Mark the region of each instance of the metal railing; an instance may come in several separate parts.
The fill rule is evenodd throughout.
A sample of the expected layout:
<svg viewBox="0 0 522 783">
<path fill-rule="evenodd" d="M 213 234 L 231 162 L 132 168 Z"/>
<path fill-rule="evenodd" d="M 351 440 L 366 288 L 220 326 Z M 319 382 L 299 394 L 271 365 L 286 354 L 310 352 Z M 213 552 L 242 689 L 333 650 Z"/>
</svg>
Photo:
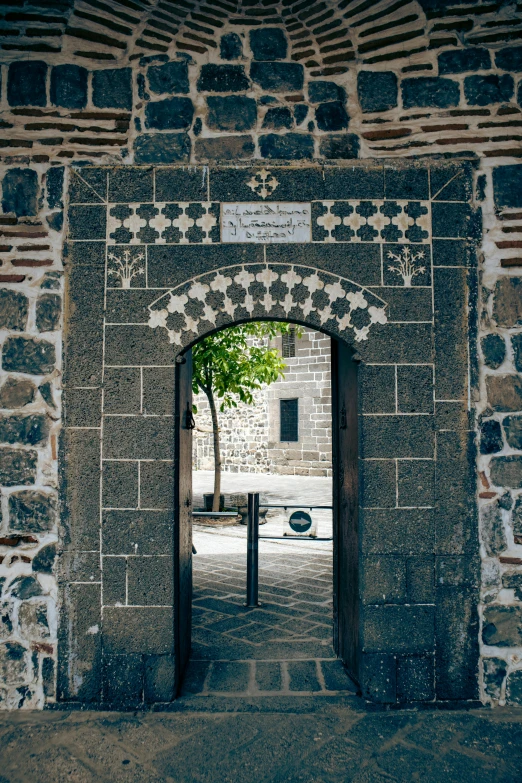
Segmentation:
<svg viewBox="0 0 522 783">
<path fill-rule="evenodd" d="M 247 545 L 247 574 L 246 607 L 259 607 L 258 595 L 259 591 L 259 540 L 287 540 L 314 541 L 333 541 L 332 537 L 279 536 L 259 535 L 259 507 L 273 509 L 301 509 L 332 510 L 332 506 L 315 506 L 306 504 L 296 505 L 259 504 L 259 493 L 248 493 Z"/>
</svg>

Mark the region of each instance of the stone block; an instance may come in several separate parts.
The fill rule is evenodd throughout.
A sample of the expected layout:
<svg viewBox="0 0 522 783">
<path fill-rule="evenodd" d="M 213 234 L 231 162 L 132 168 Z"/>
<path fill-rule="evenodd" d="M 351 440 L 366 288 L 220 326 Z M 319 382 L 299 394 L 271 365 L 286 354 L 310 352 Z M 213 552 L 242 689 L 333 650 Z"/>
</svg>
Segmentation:
<svg viewBox="0 0 522 783">
<path fill-rule="evenodd" d="M 7 171 L 2 182 L 2 207 L 4 212 L 8 213 L 13 212 L 17 217 L 36 216 L 38 212 L 38 205 L 39 185 L 37 172 L 31 169 L 23 168 L 12 168 Z"/>
<path fill-rule="evenodd" d="M 107 607 L 104 612 L 103 625 L 103 632 L 104 650 L 109 654 L 169 654 L 174 652 L 173 619 L 173 609 L 169 607 Z"/>
<path fill-rule="evenodd" d="M 115 707 L 123 707 L 136 706 L 142 702 L 143 684 L 143 656 L 123 654 L 114 656 L 105 655 L 103 659 L 103 671 L 102 675 L 103 691 L 103 701 Z"/>
<path fill-rule="evenodd" d="M 29 657 L 28 652 L 25 647 L 18 642 L 14 641 L 9 641 L 0 644 L 0 678 L 3 683 L 7 683 L 12 686 L 26 682 L 30 676 L 29 661 Z"/>
<path fill-rule="evenodd" d="M 479 627 L 477 605 L 479 600 L 477 590 L 462 588 L 456 591 L 454 587 L 438 587 L 436 601 L 436 694 L 438 699 L 449 700 L 474 699 L 478 698 Z"/>
<path fill-rule="evenodd" d="M 244 65 L 221 65 L 211 63 L 202 65 L 197 85 L 198 92 L 241 92 L 249 89 L 250 83 L 244 71 Z"/>
<path fill-rule="evenodd" d="M 362 599 L 364 604 L 395 604 L 404 602 L 406 598 L 406 571 L 404 558 L 396 557 L 378 556 L 380 557 L 366 557 L 363 566 L 363 582 Z"/>
<path fill-rule="evenodd" d="M 12 409 L 23 407 L 33 401 L 36 393 L 36 388 L 32 381 L 28 379 L 21 379 L 14 377 L 8 377 L 0 389 L 0 408 Z"/>
<path fill-rule="evenodd" d="M 367 606 L 364 610 L 362 619 L 363 627 L 362 645 L 365 652 L 400 653 L 428 652 L 433 650 L 435 629 L 434 607 L 427 605 L 391 605 Z"/>
<path fill-rule="evenodd" d="M 503 446 L 502 430 L 499 422 L 492 419 L 490 419 L 483 422 L 480 426 L 480 454 L 491 454 L 496 453 L 502 450 Z"/>
<path fill-rule="evenodd" d="M 455 318 L 455 312 L 464 312 L 467 305 L 468 291 L 466 270 L 454 268 L 445 269 L 437 268 L 434 272 L 435 318 L 435 360 L 436 364 L 435 381 L 435 397 L 444 400 L 466 399 L 468 384 L 468 326 L 465 320 Z"/>
<path fill-rule="evenodd" d="M 196 140 L 195 148 L 196 158 L 200 161 L 223 161 L 246 160 L 252 158 L 255 150 L 255 146 L 251 135 L 243 135 L 241 136 L 236 136 L 205 138 L 200 138 Z"/>
<path fill-rule="evenodd" d="M 135 162 L 138 164 L 156 163 L 163 164 L 183 162 L 188 162 L 191 150 L 191 140 L 187 133 L 175 133 L 149 134 L 145 133 L 136 137 L 134 144 Z"/>
<path fill-rule="evenodd" d="M 388 365 L 361 365 L 359 372 L 360 396 L 361 410 L 365 413 L 394 413 L 396 409 L 395 390 L 395 367 Z"/>
<path fill-rule="evenodd" d="M 316 692 L 322 690 L 317 675 L 317 669 L 315 661 L 304 661 L 288 661 L 287 666 L 290 680 L 289 687 L 290 691 L 309 692 Z"/>
<path fill-rule="evenodd" d="M 173 415 L 174 410 L 175 378 L 174 367 L 166 367 L 164 368 L 143 368 L 142 395 L 143 395 L 142 404 L 143 412 L 148 415 Z"/>
<path fill-rule="evenodd" d="M 381 654 L 373 654 L 363 653 L 361 657 L 361 679 L 362 695 L 371 701 L 378 703 L 390 704 L 396 702 L 396 660 L 393 655 Z"/>
<path fill-rule="evenodd" d="M 522 72 L 522 46 L 512 46 L 501 49 L 495 53 L 495 62 L 498 68 L 509 71 L 518 72 Z"/>
<path fill-rule="evenodd" d="M 433 701 L 435 697 L 434 680 L 434 660 L 433 656 L 407 656 L 405 657 L 399 657 L 397 661 L 397 698 L 399 702 L 404 703 Z"/>
<path fill-rule="evenodd" d="M 99 584 L 76 584 L 67 586 L 62 593 L 63 621 L 59 627 L 59 643 L 64 654 L 59 658 L 57 691 L 59 700 L 76 700 L 88 703 L 99 702 L 101 690 L 101 605 Z"/>
<path fill-rule="evenodd" d="M 132 108 L 132 68 L 126 68 L 106 69 L 93 71 L 92 78 L 92 101 L 93 105 L 99 108 L 111 108 L 122 109 L 130 111 Z"/>
<path fill-rule="evenodd" d="M 175 659 L 173 655 L 151 655 L 145 657 L 144 686 L 144 698 L 147 703 L 170 702 L 174 700 L 175 696 Z"/>
<path fill-rule="evenodd" d="M 46 93 L 47 64 L 42 61 L 33 60 L 29 61 L 14 62 L 9 65 L 8 79 L 7 84 L 7 98 L 10 106 L 45 106 L 47 102 Z"/>
<path fill-rule="evenodd" d="M 509 606 L 495 605 L 487 605 L 484 610 L 482 636 L 483 644 L 500 647 L 518 647 L 522 645 L 522 606 L 518 605 Z"/>
<path fill-rule="evenodd" d="M 292 62 L 254 62 L 250 66 L 250 76 L 253 81 L 261 86 L 263 90 L 279 93 L 289 91 L 298 91 L 302 90 L 304 81 L 304 69 L 301 64 Z"/>
<path fill-rule="evenodd" d="M 438 203 L 434 202 L 432 206 L 432 231 L 434 237 L 459 238 L 466 238 L 470 232 L 471 220 L 472 213 L 471 208 L 468 204 L 449 203 Z"/>
<path fill-rule="evenodd" d="M 127 601 L 126 596 L 127 558 L 121 557 L 103 556 L 103 563 L 102 577 L 103 589 L 103 602 L 104 606 L 119 605 L 125 605 Z"/>
<path fill-rule="evenodd" d="M 63 194 L 64 172 L 64 166 L 53 166 L 46 172 L 47 200 L 50 209 L 59 208 L 63 208 Z"/>
<path fill-rule="evenodd" d="M 7 337 L 4 343 L 2 353 L 2 366 L 4 370 L 38 375 L 50 373 L 54 368 L 56 358 L 54 345 L 46 341 L 28 337 Z"/>
<path fill-rule="evenodd" d="M 416 603 L 434 603 L 435 593 L 435 565 L 433 557 L 425 556 L 407 558 L 406 569 L 407 597 L 409 602 Z"/>
<path fill-rule="evenodd" d="M 264 118 L 262 127 L 276 130 L 285 129 L 291 129 L 293 126 L 293 119 L 291 111 L 288 107 L 274 107 L 268 109 Z"/>
<path fill-rule="evenodd" d="M 511 335 L 511 342 L 513 350 L 515 367 L 518 372 L 522 372 L 522 333 Z"/>
<path fill-rule="evenodd" d="M 272 134 L 260 135 L 259 140 L 260 151 L 263 158 L 294 160 L 309 159 L 313 158 L 314 152 L 314 142 L 313 137 L 305 134 L 293 133 L 282 134 L 282 135 Z"/>
<path fill-rule="evenodd" d="M 483 106 L 495 103 L 508 102 L 513 95 L 514 89 L 514 82 L 512 76 L 505 74 L 501 76 L 491 74 L 489 75 L 476 75 L 466 77 L 464 81 L 464 92 L 467 103 L 473 106 Z"/>
<path fill-rule="evenodd" d="M 506 436 L 506 439 L 509 446 L 514 449 L 521 450 L 522 448 L 522 416 L 509 416 L 503 419 L 503 425 Z"/>
<path fill-rule="evenodd" d="M 398 82 L 397 75 L 392 71 L 359 71 L 357 78 L 357 91 L 359 103 L 363 112 L 383 112 L 395 107 L 398 103 Z"/>
<path fill-rule="evenodd" d="M 492 483 L 496 486 L 501 487 L 507 487 L 515 489 L 522 489 L 522 456 L 507 456 L 505 457 L 493 457 L 490 464 L 490 475 Z"/>
<path fill-rule="evenodd" d="M 39 580 L 32 576 L 21 576 L 14 579 L 9 586 L 9 591 L 12 597 L 24 600 L 43 595 L 42 587 Z"/>
<path fill-rule="evenodd" d="M 7 329 L 17 331 L 22 331 L 26 328 L 28 312 L 28 301 L 26 296 L 18 291 L 7 289 L 0 289 L 0 329 Z"/>
<path fill-rule="evenodd" d="M 471 265 L 472 261 L 472 257 L 470 245 L 467 241 L 460 241 L 456 239 L 449 240 L 441 239 L 434 239 L 432 243 L 433 266 L 462 266 L 467 267 Z"/>
<path fill-rule="evenodd" d="M 505 341 L 502 335 L 494 333 L 481 338 L 481 346 L 482 352 L 486 366 L 492 369 L 498 369 L 505 360 L 506 352 L 506 348 Z"/>
<path fill-rule="evenodd" d="M 483 676 L 485 691 L 488 696 L 497 701 L 501 695 L 501 690 L 507 671 L 507 663 L 503 659 L 492 657 L 485 657 L 483 660 Z"/>
<path fill-rule="evenodd" d="M 495 204 L 499 209 L 504 207 L 513 208 L 522 207 L 522 164 L 514 164 L 510 165 L 493 167 L 493 184 Z M 500 284 L 505 279 L 511 278 L 501 278 Z"/>
<path fill-rule="evenodd" d="M 104 458 L 115 459 L 172 459 L 174 434 L 171 428 L 171 419 L 160 417 L 137 417 L 131 416 L 125 417 L 105 417 L 103 453 Z"/>
<path fill-rule="evenodd" d="M 9 499 L 9 529 L 11 533 L 30 534 L 38 534 L 52 531 L 57 521 L 57 507 L 55 495 L 39 491 L 23 490 L 10 494 Z"/>
<path fill-rule="evenodd" d="M 360 460 L 360 484 L 363 501 L 363 505 L 368 508 L 394 508 L 396 505 L 396 464 L 394 460 Z"/>
<path fill-rule="evenodd" d="M 60 554 L 60 571 L 67 580 L 72 583 L 97 583 L 101 582 L 100 556 L 99 551 L 67 551 Z"/>
<path fill-rule="evenodd" d="M 487 555 L 491 557 L 496 557 L 506 550 L 508 545 L 502 519 L 502 515 L 501 510 L 497 502 L 481 506 L 480 513 L 480 527 L 481 539 L 486 551 Z"/>
<path fill-rule="evenodd" d="M 56 556 L 56 544 L 47 544 L 41 548 L 32 560 L 32 568 L 35 573 L 45 573 L 50 574 L 53 572 L 53 568 Z"/>
<path fill-rule="evenodd" d="M 171 93 L 181 94 L 185 94 L 189 92 L 188 65 L 186 61 L 172 61 L 161 65 L 152 65 L 147 70 L 147 76 L 150 90 L 154 93 L 159 94 Z"/>
<path fill-rule="evenodd" d="M 319 141 L 319 152 L 320 156 L 329 160 L 354 159 L 358 158 L 360 145 L 358 134 L 344 133 L 341 134 L 332 134 L 321 137 Z"/>
<path fill-rule="evenodd" d="M 27 450 L 8 448 L 0 448 L 0 485 L 7 487 L 25 484 L 34 484 L 36 479 L 38 453 L 33 450 Z"/>
<path fill-rule="evenodd" d="M 294 116 L 296 124 L 297 125 L 301 124 L 304 120 L 308 114 L 308 106 L 305 104 L 295 104 L 294 107 Z"/>
<path fill-rule="evenodd" d="M 431 460 L 406 460 L 402 459 L 397 461 L 397 494 L 399 507 L 421 507 L 432 506 L 434 503 L 434 479 L 435 463 Z"/>
<path fill-rule="evenodd" d="M 438 507 L 436 518 L 436 551 L 440 554 L 461 554 L 470 550 L 475 551 L 477 544 L 477 528 L 475 494 L 476 490 L 475 463 L 476 452 L 473 432 L 439 432 L 437 436 L 437 458 L 435 478 L 435 503 Z"/>
<path fill-rule="evenodd" d="M 497 282 L 495 288 L 494 296 L 493 317 L 499 326 L 511 328 L 522 325 L 522 277 L 501 277 Z"/>
<path fill-rule="evenodd" d="M 87 69 L 78 65 L 70 64 L 53 65 L 51 72 L 50 91 L 50 99 L 52 104 L 69 109 L 82 109 L 86 107 L 87 103 L 87 83 L 88 73 Z"/>
<path fill-rule="evenodd" d="M 284 32 L 281 28 L 269 27 L 261 27 L 250 30 L 249 36 L 250 46 L 253 54 L 254 60 L 263 61 L 269 61 L 282 60 L 286 58 L 288 46 L 286 37 Z"/>
<path fill-rule="evenodd" d="M 328 166 L 324 168 L 324 195 L 320 198 L 333 199 L 382 199 L 384 195 L 384 167 L 380 165 L 375 165 L 370 168 Z"/>
<path fill-rule="evenodd" d="M 433 413 L 434 403 L 434 373 L 431 365 L 398 365 L 397 370 L 397 407 L 399 413 Z"/>
<path fill-rule="evenodd" d="M 41 296 L 37 299 L 36 308 L 36 323 L 37 329 L 41 332 L 54 331 L 59 328 L 61 313 L 61 297 L 57 294 L 48 293 Z"/>
<path fill-rule="evenodd" d="M 367 416 L 363 418 L 361 437 L 361 454 L 365 459 L 374 458 L 403 458 L 407 457 L 432 458 L 434 453 L 434 440 L 433 423 L 431 417 L 410 415 L 406 416 L 380 415 L 382 416 Z"/>
<path fill-rule="evenodd" d="M 105 359 L 108 364 L 125 367 L 132 364 L 151 365 L 169 365 L 174 364 L 174 347 L 165 338 L 160 329 L 152 330 L 146 325 L 134 325 L 115 325 L 106 327 Z M 148 249 L 149 259 L 152 254 Z M 201 255 L 200 247 L 194 247 L 199 250 Z M 173 246 L 177 250 L 179 246 Z M 151 270 L 149 265 L 149 276 Z"/>
<path fill-rule="evenodd" d="M 106 206 L 83 206 L 72 205 L 69 209 L 69 238 L 73 240 L 106 239 Z"/>
<path fill-rule="evenodd" d="M 130 167 L 124 167 L 116 168 L 110 171 L 108 190 L 108 200 L 111 202 L 121 202 L 126 203 L 130 202 L 153 201 L 154 185 L 154 171 L 152 167 L 145 168 L 141 167 Z"/>
<path fill-rule="evenodd" d="M 172 508 L 174 495 L 174 468 L 172 462 L 160 461 L 154 461 L 150 462 L 142 462 L 140 466 L 140 495 L 141 507 L 147 509 L 167 509 Z"/>
<path fill-rule="evenodd" d="M 203 201 L 207 199 L 208 172 L 203 166 L 192 166 L 175 168 L 169 167 L 163 168 L 159 167 L 154 169 L 155 183 L 155 200 L 160 201 L 173 201 L 177 200 L 188 201 Z"/>
<path fill-rule="evenodd" d="M 67 465 L 68 481 L 66 489 L 67 515 L 63 515 L 63 523 L 66 530 L 67 541 L 71 549 L 78 551 L 99 549 L 100 476 L 100 430 L 66 430 L 64 441 L 64 458 Z"/>
<path fill-rule="evenodd" d="M 321 103 L 329 101 L 339 101 L 344 102 L 346 99 L 346 94 L 344 88 L 338 85 L 334 82 L 318 80 L 320 81 L 310 81 L 308 85 L 308 91 L 309 101 L 312 103 Z"/>
<path fill-rule="evenodd" d="M 20 627 L 22 638 L 29 641 L 44 641 L 51 636 L 49 625 L 47 603 L 40 602 L 36 603 L 23 602 L 20 606 L 18 612 L 18 620 Z"/>
<path fill-rule="evenodd" d="M 465 49 L 444 51 L 438 55 L 439 75 L 459 73 L 470 71 L 487 70 L 491 68 L 491 59 L 489 50 L 485 48 L 475 47 L 469 47 Z"/>
<path fill-rule="evenodd" d="M 420 107 L 449 108 L 458 105 L 460 97 L 460 90 L 458 82 L 446 78 L 434 77 L 416 77 L 403 79 L 401 86 L 403 105 L 405 109 Z"/>
<path fill-rule="evenodd" d="M 68 292 L 69 306 L 66 312 L 66 327 L 64 331 L 65 351 L 64 373 L 65 385 L 73 387 L 101 387 L 102 380 L 104 286 L 105 274 L 104 265 L 93 265 L 91 266 L 74 265 L 69 270 Z M 90 243 L 81 242 L 74 245 L 80 245 L 86 257 L 94 260 L 96 256 L 90 254 Z M 99 243 L 104 255 L 105 246 Z M 89 334 L 89 339 L 85 340 L 85 334 Z"/>
<path fill-rule="evenodd" d="M 490 405 L 494 411 L 505 412 L 520 411 L 522 408 L 522 378 L 517 375 L 490 375 L 486 377 L 487 398 Z"/>
<path fill-rule="evenodd" d="M 241 38 L 237 33 L 227 33 L 220 37 L 220 58 L 223 60 L 236 60 L 241 58 L 243 53 Z"/>
<path fill-rule="evenodd" d="M 104 461 L 102 470 L 103 480 L 103 506 L 106 508 L 137 508 L 138 504 L 138 498 L 139 482 L 138 484 L 139 471 L 138 462 L 128 461 Z"/>
<path fill-rule="evenodd" d="M 232 131 L 239 132 L 247 130 L 251 128 L 255 125 L 257 118 L 257 105 L 254 99 L 239 95 L 232 95 L 228 96 L 207 96 L 207 103 L 208 111 L 206 121 L 209 128 L 221 131 Z"/>
<path fill-rule="evenodd" d="M 429 198 L 429 178 L 428 169 L 424 167 L 402 166 L 395 167 L 387 167 L 384 169 L 385 183 L 385 193 L 387 199 L 421 199 L 425 200 Z"/>
<path fill-rule="evenodd" d="M 97 388 L 87 389 L 77 389 L 70 387 L 65 389 L 62 398 L 62 402 L 65 412 L 65 422 L 67 427 L 92 427 L 96 428 L 101 426 L 101 389 Z"/>
<path fill-rule="evenodd" d="M 192 122 L 194 111 L 194 107 L 190 98 L 184 97 L 173 97 L 157 101 L 147 103 L 145 110 L 145 126 L 150 129 L 167 130 L 173 130 L 188 129 Z"/>
<path fill-rule="evenodd" d="M 171 553 L 173 545 L 173 522 L 170 513 L 165 511 L 138 510 L 114 511 L 103 512 L 102 525 L 103 554 L 128 555 L 135 555 L 136 551 L 141 555 L 165 555 Z"/>
<path fill-rule="evenodd" d="M 522 670 L 511 671 L 507 678 L 506 685 L 506 705 L 522 705 Z"/>
<path fill-rule="evenodd" d="M 127 568 L 128 592 L 128 604 L 143 606 L 170 606 L 173 601 L 173 578 L 172 559 L 167 556 L 137 557 L 129 558 Z"/>
<path fill-rule="evenodd" d="M 319 104 L 315 110 L 315 117 L 318 129 L 324 131 L 339 131 L 348 128 L 349 118 L 342 102 L 337 101 Z"/>
<path fill-rule="evenodd" d="M 117 414 L 128 413 L 126 414 L 139 413 L 141 409 L 141 373 L 139 367 L 126 367 L 120 368 L 108 367 L 105 372 L 104 377 L 104 413 Z"/>
</svg>

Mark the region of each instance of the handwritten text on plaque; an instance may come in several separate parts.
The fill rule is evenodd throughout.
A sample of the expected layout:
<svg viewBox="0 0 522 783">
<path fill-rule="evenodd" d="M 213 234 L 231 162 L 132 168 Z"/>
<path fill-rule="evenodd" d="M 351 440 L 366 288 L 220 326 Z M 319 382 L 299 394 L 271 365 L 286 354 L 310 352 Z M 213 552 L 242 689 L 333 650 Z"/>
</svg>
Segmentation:
<svg viewBox="0 0 522 783">
<path fill-rule="evenodd" d="M 311 224 L 311 203 L 268 202 L 262 203 L 222 203 L 222 242 L 240 242 L 273 243 L 310 242 Z"/>
</svg>

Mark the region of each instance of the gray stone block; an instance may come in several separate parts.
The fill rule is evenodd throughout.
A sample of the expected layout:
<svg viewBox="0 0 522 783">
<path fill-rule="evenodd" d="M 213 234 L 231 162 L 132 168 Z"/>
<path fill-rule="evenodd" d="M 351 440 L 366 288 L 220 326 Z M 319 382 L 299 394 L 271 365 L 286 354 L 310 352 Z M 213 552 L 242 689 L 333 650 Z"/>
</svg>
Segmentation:
<svg viewBox="0 0 522 783">
<path fill-rule="evenodd" d="M 103 454 L 105 459 L 173 459 L 174 435 L 171 417 L 148 417 L 132 416 L 124 417 L 120 416 L 114 417 L 106 416 L 104 420 L 104 431 Z"/>
<path fill-rule="evenodd" d="M 101 426 L 101 389 L 96 388 L 92 389 L 80 389 L 68 388 L 64 391 L 62 399 L 64 404 L 65 418 L 66 427 L 91 427 L 96 428 Z"/>
<path fill-rule="evenodd" d="M 38 453 L 33 450 L 27 450 L 8 448 L 0 448 L 0 485 L 7 487 L 26 484 L 34 484 L 36 479 Z"/>
<path fill-rule="evenodd" d="M 102 582 L 103 588 L 103 602 L 104 606 L 109 606 L 117 604 L 126 605 L 126 586 L 127 560 L 122 557 L 109 557 L 105 556 L 103 559 Z"/>
<path fill-rule="evenodd" d="M 174 367 L 166 367 L 161 368 L 143 368 L 143 412 L 148 415 L 168 415 L 172 416 L 174 412 L 174 388 L 175 374 Z"/>
<path fill-rule="evenodd" d="M 255 145 L 253 139 L 250 135 L 242 135 L 240 136 L 230 136 L 222 137 L 200 138 L 196 140 L 195 149 L 196 158 L 200 161 L 213 161 L 246 160 L 253 157 L 255 149 Z"/>
<path fill-rule="evenodd" d="M 396 467 L 396 462 L 393 460 L 361 460 L 359 464 L 360 468 L 360 489 L 363 500 L 363 503 L 366 508 L 395 508 L 397 504 Z"/>
<path fill-rule="evenodd" d="M 38 176 L 37 172 L 31 169 L 11 168 L 6 173 L 2 182 L 2 207 L 4 212 L 8 213 L 13 212 L 17 217 L 34 216 L 38 215 L 38 201 L 39 189 Z"/>
<path fill-rule="evenodd" d="M 52 372 L 56 361 L 55 346 L 50 342 L 29 337 L 16 337 L 12 336 L 5 339 L 2 351 L 2 366 L 4 370 L 38 375 Z"/>
<path fill-rule="evenodd" d="M 368 415 L 363 417 L 360 448 L 363 458 L 403 458 L 407 457 L 432 458 L 434 454 L 434 437 L 432 416 L 402 416 L 384 415 L 374 416 Z"/>
<path fill-rule="evenodd" d="M 23 407 L 33 401 L 36 393 L 36 388 L 33 382 L 28 379 L 22 379 L 15 377 L 8 377 L 5 381 L 0 389 L 0 408 L 11 409 Z"/>
<path fill-rule="evenodd" d="M 435 465 L 434 461 L 428 460 L 399 460 L 397 463 L 397 480 L 398 506 L 405 507 L 432 506 L 434 502 L 434 481 Z"/>
<path fill-rule="evenodd" d="M 439 584 L 437 588 L 436 603 L 436 694 L 438 699 L 450 700 L 473 699 L 478 698 L 479 626 L 479 621 L 477 609 L 478 594 L 475 588 L 455 590 L 454 586 L 443 586 Z"/>
<path fill-rule="evenodd" d="M 313 692 L 321 690 L 321 686 L 318 679 L 316 662 L 311 660 L 309 661 L 304 660 L 302 661 L 288 661 L 287 666 L 290 680 L 289 687 L 291 691 L 306 692 Z"/>
<path fill-rule="evenodd" d="M 522 324 L 522 277 L 509 277 L 505 276 L 499 278 L 496 284 L 494 294 L 493 317 L 499 326 L 510 328 L 516 327 Z"/>
<path fill-rule="evenodd" d="M 243 692 L 247 690 L 249 679 L 249 664 L 245 662 L 227 661 L 216 661 L 212 668 L 207 686 L 209 691 L 222 692 Z"/>
<path fill-rule="evenodd" d="M 432 656 L 409 656 L 407 657 L 399 657 L 397 661 L 397 698 L 399 702 L 414 702 L 418 701 L 423 702 L 433 701 L 435 696 L 434 679 L 434 660 Z"/>
<path fill-rule="evenodd" d="M 494 605 L 485 606 L 483 618 L 482 640 L 484 644 L 500 647 L 517 647 L 522 645 L 522 607 L 518 605 L 508 606 Z"/>
<path fill-rule="evenodd" d="M 132 655 L 125 654 L 114 656 L 103 656 L 103 701 L 116 707 L 137 705 L 142 702 L 143 690 L 143 660 L 141 655 Z"/>
<path fill-rule="evenodd" d="M 39 491 L 23 490 L 12 493 L 9 497 L 9 531 L 24 534 L 43 533 L 50 532 L 54 527 L 57 521 L 57 507 L 55 494 Z"/>
<path fill-rule="evenodd" d="M 361 681 L 362 693 L 364 697 L 377 703 L 385 704 L 396 703 L 396 690 L 397 686 L 396 677 L 396 660 L 393 655 L 364 653 L 361 657 Z"/>
<path fill-rule="evenodd" d="M 367 606 L 364 610 L 362 617 L 362 647 L 365 652 L 396 653 L 405 653 L 428 652 L 434 649 L 435 637 L 435 624 L 434 607 L 426 605 L 385 605 L 381 606 Z"/>
<path fill-rule="evenodd" d="M 435 567 L 434 557 L 420 556 L 418 557 L 411 557 L 407 559 L 406 566 L 407 596 L 409 601 L 413 603 L 433 603 L 435 597 L 434 593 Z"/>
<path fill-rule="evenodd" d="M 170 654 L 174 652 L 173 621 L 173 609 L 169 607 L 108 607 L 104 610 L 103 627 L 103 636 L 104 650 L 109 654 Z"/>
<path fill-rule="evenodd" d="M 394 554 L 404 554 L 433 553 L 435 545 L 435 521 L 433 511 L 426 509 L 374 509 L 370 510 L 364 509 L 362 516 L 362 548 L 365 553 L 389 555 Z"/>
<path fill-rule="evenodd" d="M 147 76 L 150 90 L 154 93 L 159 94 L 170 93 L 185 94 L 189 92 L 188 64 L 184 61 L 173 61 L 160 65 L 152 65 L 147 70 Z"/>
<path fill-rule="evenodd" d="M 49 293 L 41 296 L 37 299 L 36 306 L 36 324 L 38 331 L 42 332 L 53 331 L 59 328 L 61 315 L 61 295 Z"/>
<path fill-rule="evenodd" d="M 138 462 L 130 461 L 104 461 L 102 465 L 103 481 L 103 506 L 106 508 L 137 508 L 138 503 L 139 481 L 138 483 L 139 469 Z"/>
<path fill-rule="evenodd" d="M 508 456 L 506 457 L 493 457 L 490 464 L 490 474 L 492 483 L 496 486 L 501 487 L 507 487 L 515 489 L 522 488 L 522 456 Z"/>
<path fill-rule="evenodd" d="M 128 510 L 124 511 L 104 511 L 102 525 L 103 554 L 133 555 L 137 552 L 141 555 L 151 555 L 168 554 L 172 552 L 173 542 L 173 521 L 170 513 L 163 511 L 141 511 Z"/>
<path fill-rule="evenodd" d="M 111 108 L 122 109 L 130 111 L 132 108 L 132 68 L 117 68 L 113 69 L 94 70 L 92 76 L 92 97 L 93 105 L 100 108 Z"/>
<path fill-rule="evenodd" d="M 363 563 L 363 586 L 362 599 L 364 604 L 378 604 L 401 603 L 406 600 L 406 570 L 404 558 L 381 555 L 377 557 L 367 556 Z"/>
<path fill-rule="evenodd" d="M 501 412 L 505 412 L 518 411 L 522 409 L 522 379 L 517 375 L 491 375 L 486 377 L 486 384 L 488 401 L 493 410 Z"/>
<path fill-rule="evenodd" d="M 173 601 L 173 576 L 172 561 L 170 557 L 152 557 L 132 557 L 128 559 L 127 571 L 128 589 L 128 604 L 140 606 L 160 606 L 171 605 Z"/>
<path fill-rule="evenodd" d="M 169 509 L 173 507 L 174 497 L 174 464 L 170 461 L 147 461 L 140 464 L 140 497 L 141 507 L 147 509 Z"/>
<path fill-rule="evenodd" d="M 173 655 L 152 655 L 145 657 L 144 684 L 144 699 L 147 703 L 170 702 L 174 700 L 175 696 L 175 659 Z"/>
</svg>

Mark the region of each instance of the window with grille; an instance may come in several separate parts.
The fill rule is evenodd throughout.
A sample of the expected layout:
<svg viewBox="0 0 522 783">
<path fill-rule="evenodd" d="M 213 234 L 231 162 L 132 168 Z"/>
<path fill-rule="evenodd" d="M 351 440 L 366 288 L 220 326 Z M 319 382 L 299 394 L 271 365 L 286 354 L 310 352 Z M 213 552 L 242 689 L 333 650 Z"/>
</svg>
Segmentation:
<svg viewBox="0 0 522 783">
<path fill-rule="evenodd" d="M 283 358 L 292 358 L 296 356 L 296 342 L 295 329 L 291 328 L 288 332 L 282 334 L 282 354 Z"/>
<path fill-rule="evenodd" d="M 298 399 L 280 399 L 280 442 L 298 442 Z"/>
</svg>

